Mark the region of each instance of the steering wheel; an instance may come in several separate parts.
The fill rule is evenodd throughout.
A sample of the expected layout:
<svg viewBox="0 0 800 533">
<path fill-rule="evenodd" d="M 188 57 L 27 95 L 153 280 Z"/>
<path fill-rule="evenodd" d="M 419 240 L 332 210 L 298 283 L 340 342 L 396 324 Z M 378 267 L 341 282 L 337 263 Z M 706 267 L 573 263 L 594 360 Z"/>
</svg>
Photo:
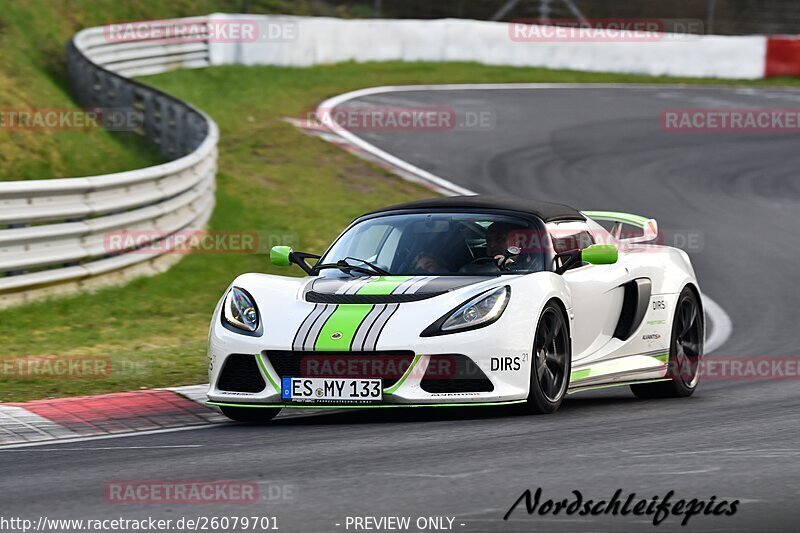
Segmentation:
<svg viewBox="0 0 800 533">
<path fill-rule="evenodd" d="M 474 265 L 483 265 L 491 263 L 495 265 L 496 267 L 496 263 L 494 258 L 485 256 L 483 257 L 479 257 L 472 260 L 469 264 Z"/>
<path fill-rule="evenodd" d="M 492 257 L 483 256 L 474 259 L 460 268 L 458 272 L 478 274 L 494 274 L 500 271 L 500 270 L 494 258 Z"/>
</svg>

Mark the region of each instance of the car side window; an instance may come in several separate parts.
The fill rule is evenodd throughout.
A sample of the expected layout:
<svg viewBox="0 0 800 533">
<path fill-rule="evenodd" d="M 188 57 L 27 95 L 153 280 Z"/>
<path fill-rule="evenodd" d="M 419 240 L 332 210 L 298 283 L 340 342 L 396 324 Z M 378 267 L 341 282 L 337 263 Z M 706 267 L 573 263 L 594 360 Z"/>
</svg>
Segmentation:
<svg viewBox="0 0 800 533">
<path fill-rule="evenodd" d="M 595 243 L 594 233 L 586 222 L 570 222 L 554 223 L 548 224 L 548 229 L 553 244 L 554 252 L 557 254 L 564 253 L 573 250 L 582 250 Z"/>
</svg>

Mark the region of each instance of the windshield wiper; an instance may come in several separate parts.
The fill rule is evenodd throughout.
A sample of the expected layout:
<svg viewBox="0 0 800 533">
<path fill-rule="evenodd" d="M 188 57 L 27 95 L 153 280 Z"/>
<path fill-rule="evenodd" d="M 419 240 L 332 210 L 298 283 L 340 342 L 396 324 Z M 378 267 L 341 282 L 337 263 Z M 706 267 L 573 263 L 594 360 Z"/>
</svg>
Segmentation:
<svg viewBox="0 0 800 533">
<path fill-rule="evenodd" d="M 372 263 L 362 259 L 351 257 L 347 257 L 343 260 L 347 265 L 346 261 L 348 260 L 358 261 L 366 265 L 373 271 L 378 274 L 382 276 L 388 276 L 392 275 L 390 272 Z"/>
<path fill-rule="evenodd" d="M 352 270 L 366 274 L 376 274 L 384 276 L 392 275 L 384 269 L 364 260 L 350 257 L 348 257 L 335 263 L 318 264 L 314 266 L 314 270 L 320 270 L 333 268 L 337 268 L 347 274 L 351 274 Z M 348 259 L 363 263 L 367 267 L 363 267 L 359 265 L 353 265 L 347 262 Z"/>
</svg>

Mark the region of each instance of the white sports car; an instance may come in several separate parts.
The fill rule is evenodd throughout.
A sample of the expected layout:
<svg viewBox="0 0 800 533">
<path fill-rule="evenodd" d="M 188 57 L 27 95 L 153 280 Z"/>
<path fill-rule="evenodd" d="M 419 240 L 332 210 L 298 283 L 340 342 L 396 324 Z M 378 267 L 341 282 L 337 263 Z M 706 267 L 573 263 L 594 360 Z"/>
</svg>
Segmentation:
<svg viewBox="0 0 800 533">
<path fill-rule="evenodd" d="M 683 250 L 651 244 L 659 236 L 655 220 L 623 213 L 581 212 L 563 205 L 501 197 L 464 196 L 419 201 L 385 208 L 361 216 L 348 227 L 322 256 L 275 247 L 270 254 L 273 265 L 297 265 L 307 273 L 303 278 L 250 273 L 237 277 L 219 302 L 212 318 L 209 339 L 209 403 L 220 407 L 230 419 L 252 422 L 270 420 L 283 408 L 465 406 L 518 404 L 524 412 L 553 413 L 568 393 L 614 385 L 629 385 L 638 397 L 689 396 L 695 389 L 705 333 L 700 291 L 689 258 Z"/>
</svg>

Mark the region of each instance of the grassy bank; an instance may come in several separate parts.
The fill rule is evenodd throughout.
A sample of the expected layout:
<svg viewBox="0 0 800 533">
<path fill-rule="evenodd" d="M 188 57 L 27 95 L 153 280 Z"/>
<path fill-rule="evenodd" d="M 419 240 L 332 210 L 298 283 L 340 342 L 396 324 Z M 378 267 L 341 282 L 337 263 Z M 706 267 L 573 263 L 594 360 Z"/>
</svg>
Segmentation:
<svg viewBox="0 0 800 533">
<path fill-rule="evenodd" d="M 214 12 L 239 12 L 243 6 L 241 0 L 171 0 L 167 2 L 148 0 L 122 1 L 112 0 L 0 0 L 0 110 L 7 113 L 46 109 L 51 110 L 78 110 L 69 94 L 65 73 L 65 44 L 80 29 L 121 21 L 149 20 L 202 15 Z M 155 149 L 136 135 L 111 134 L 100 129 L 86 131 L 46 130 L 30 131 L 0 127 L 0 181 L 93 175 L 134 169 L 162 162 Z M 366 14 L 356 11 L 334 8 L 311 0 L 250 0 L 249 11 L 255 13 L 289 13 L 305 15 L 326 15 L 349 16 Z"/>
</svg>

